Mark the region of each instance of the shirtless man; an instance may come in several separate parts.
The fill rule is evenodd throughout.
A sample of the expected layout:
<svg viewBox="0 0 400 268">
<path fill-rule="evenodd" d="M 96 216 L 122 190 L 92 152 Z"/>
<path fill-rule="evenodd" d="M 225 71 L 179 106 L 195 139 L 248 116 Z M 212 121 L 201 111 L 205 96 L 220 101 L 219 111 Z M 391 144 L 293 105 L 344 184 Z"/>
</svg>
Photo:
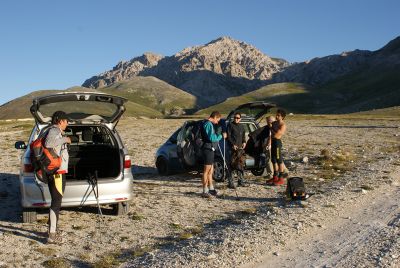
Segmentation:
<svg viewBox="0 0 400 268">
<path fill-rule="evenodd" d="M 278 185 L 282 185 L 285 183 L 284 176 L 284 166 L 282 154 L 282 145 L 281 138 L 285 133 L 286 129 L 286 125 L 284 121 L 285 115 L 286 117 L 286 112 L 282 109 L 278 109 L 276 115 L 276 121 L 272 122 L 271 134 L 272 138 L 271 143 L 271 160 L 273 165 L 274 171 L 273 178 L 267 181 L 267 184 Z"/>
</svg>

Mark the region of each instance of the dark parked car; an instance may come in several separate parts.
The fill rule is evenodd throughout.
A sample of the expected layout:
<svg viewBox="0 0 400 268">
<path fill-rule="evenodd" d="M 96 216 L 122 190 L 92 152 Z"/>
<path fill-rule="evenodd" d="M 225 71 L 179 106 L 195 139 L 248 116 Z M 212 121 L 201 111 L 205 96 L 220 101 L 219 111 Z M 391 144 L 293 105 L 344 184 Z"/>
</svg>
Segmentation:
<svg viewBox="0 0 400 268">
<path fill-rule="evenodd" d="M 160 175 L 166 175 L 179 172 L 194 170 L 201 170 L 202 164 L 201 154 L 193 139 L 195 130 L 203 120 L 188 120 L 180 128 L 176 130 L 164 144 L 157 150 L 155 158 L 157 170 Z M 220 126 L 224 129 L 233 119 L 234 114 L 239 111 L 242 115 L 241 123 L 244 127 L 247 138 L 248 134 L 259 128 L 259 120 L 272 108 L 276 106 L 275 104 L 260 102 L 252 102 L 241 105 L 234 110 L 230 112 L 226 119 L 221 119 Z M 227 143 L 222 139 L 219 143 L 218 148 L 215 153 L 214 174 L 213 176 L 216 181 L 222 181 L 225 179 L 224 158 L 224 147 Z M 250 170 L 254 175 L 259 176 L 264 173 L 265 166 L 257 166 L 253 157 L 247 155 L 246 160 L 245 169 Z M 225 158 L 229 159 L 230 151 L 226 145 Z"/>
</svg>

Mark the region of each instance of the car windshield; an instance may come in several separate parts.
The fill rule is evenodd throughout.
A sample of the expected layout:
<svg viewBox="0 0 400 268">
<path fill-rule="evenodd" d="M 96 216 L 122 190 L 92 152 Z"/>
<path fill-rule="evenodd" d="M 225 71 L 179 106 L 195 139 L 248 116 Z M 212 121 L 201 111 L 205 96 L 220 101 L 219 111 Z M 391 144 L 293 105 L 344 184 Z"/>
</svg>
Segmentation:
<svg viewBox="0 0 400 268">
<path fill-rule="evenodd" d="M 116 113 L 118 108 L 115 104 L 106 102 L 90 101 L 64 101 L 66 102 L 61 102 L 45 104 L 42 104 L 39 109 L 40 113 L 45 117 L 51 117 L 55 111 L 62 110 L 68 114 L 68 116 L 74 119 L 81 119 L 82 117 L 86 117 L 92 115 L 96 115 L 100 116 L 104 118 L 109 118 Z"/>
</svg>

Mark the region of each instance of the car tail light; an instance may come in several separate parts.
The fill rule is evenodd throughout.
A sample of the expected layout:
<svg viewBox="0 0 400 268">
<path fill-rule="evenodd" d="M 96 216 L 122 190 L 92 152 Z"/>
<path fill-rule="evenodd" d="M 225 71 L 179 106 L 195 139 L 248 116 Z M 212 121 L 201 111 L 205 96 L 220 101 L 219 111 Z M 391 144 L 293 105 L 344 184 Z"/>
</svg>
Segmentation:
<svg viewBox="0 0 400 268">
<path fill-rule="evenodd" d="M 124 162 L 124 168 L 131 168 L 131 159 L 129 155 L 125 155 Z"/>
<path fill-rule="evenodd" d="M 129 199 L 127 198 L 116 198 L 113 200 L 118 201 L 123 201 Z"/>
<path fill-rule="evenodd" d="M 36 207 L 44 207 L 48 204 L 46 203 L 33 203 L 32 205 Z"/>
<path fill-rule="evenodd" d="M 31 164 L 24 164 L 24 169 L 23 167 L 24 172 L 33 172 L 34 170 L 33 165 Z"/>
</svg>

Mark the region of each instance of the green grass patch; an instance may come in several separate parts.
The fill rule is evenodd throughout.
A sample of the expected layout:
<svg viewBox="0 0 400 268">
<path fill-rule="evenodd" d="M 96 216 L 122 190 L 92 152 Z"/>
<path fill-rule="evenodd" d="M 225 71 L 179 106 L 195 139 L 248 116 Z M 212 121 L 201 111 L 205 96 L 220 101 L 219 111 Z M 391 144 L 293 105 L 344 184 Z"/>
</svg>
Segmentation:
<svg viewBox="0 0 400 268">
<path fill-rule="evenodd" d="M 34 250 L 40 253 L 45 256 L 52 256 L 57 254 L 57 250 L 55 248 L 49 247 L 42 247 L 38 248 L 35 248 Z"/>
<path fill-rule="evenodd" d="M 128 214 L 131 219 L 135 221 L 140 221 L 145 219 L 145 217 L 144 216 L 139 214 L 136 212 L 131 212 Z"/>
<path fill-rule="evenodd" d="M 178 239 L 181 240 L 185 240 L 193 238 L 194 235 L 190 232 L 184 232 L 180 234 L 179 233 Z"/>
<path fill-rule="evenodd" d="M 61 258 L 52 258 L 54 259 L 50 259 L 43 262 L 42 265 L 47 268 L 67 268 L 72 267 L 70 263 L 67 259 Z"/>
<path fill-rule="evenodd" d="M 201 226 L 195 226 L 197 227 L 188 228 L 187 230 L 194 235 L 198 235 L 204 232 L 204 228 Z"/>
<path fill-rule="evenodd" d="M 132 256 L 136 258 L 139 257 L 140 257 L 153 250 L 153 248 L 149 246 L 145 246 L 143 247 L 138 247 L 133 250 L 132 255 Z"/>
<path fill-rule="evenodd" d="M 256 215 L 257 213 L 257 209 L 253 207 L 249 208 L 247 208 L 239 212 L 242 214 L 245 215 Z"/>
<path fill-rule="evenodd" d="M 355 155 L 349 152 L 333 152 L 327 149 L 323 149 L 317 159 L 317 164 L 320 168 L 318 175 L 326 179 L 331 179 L 338 175 L 338 174 L 350 171 L 354 168 L 356 157 Z"/>
<path fill-rule="evenodd" d="M 120 239 L 121 243 L 122 242 L 129 240 L 129 237 L 125 236 L 121 236 Z"/>
<path fill-rule="evenodd" d="M 82 230 L 86 228 L 86 227 L 78 225 L 72 225 L 72 229 L 75 230 Z"/>
<path fill-rule="evenodd" d="M 114 267 L 120 264 L 122 262 L 119 260 L 119 256 L 122 254 L 119 252 L 113 252 L 115 253 L 110 253 L 106 254 L 100 258 L 100 259 L 93 263 L 92 267 L 95 268 L 109 268 Z"/>
<path fill-rule="evenodd" d="M 183 229 L 183 226 L 179 223 L 171 223 L 169 224 L 170 228 L 171 228 L 175 230 L 179 230 Z"/>
</svg>

